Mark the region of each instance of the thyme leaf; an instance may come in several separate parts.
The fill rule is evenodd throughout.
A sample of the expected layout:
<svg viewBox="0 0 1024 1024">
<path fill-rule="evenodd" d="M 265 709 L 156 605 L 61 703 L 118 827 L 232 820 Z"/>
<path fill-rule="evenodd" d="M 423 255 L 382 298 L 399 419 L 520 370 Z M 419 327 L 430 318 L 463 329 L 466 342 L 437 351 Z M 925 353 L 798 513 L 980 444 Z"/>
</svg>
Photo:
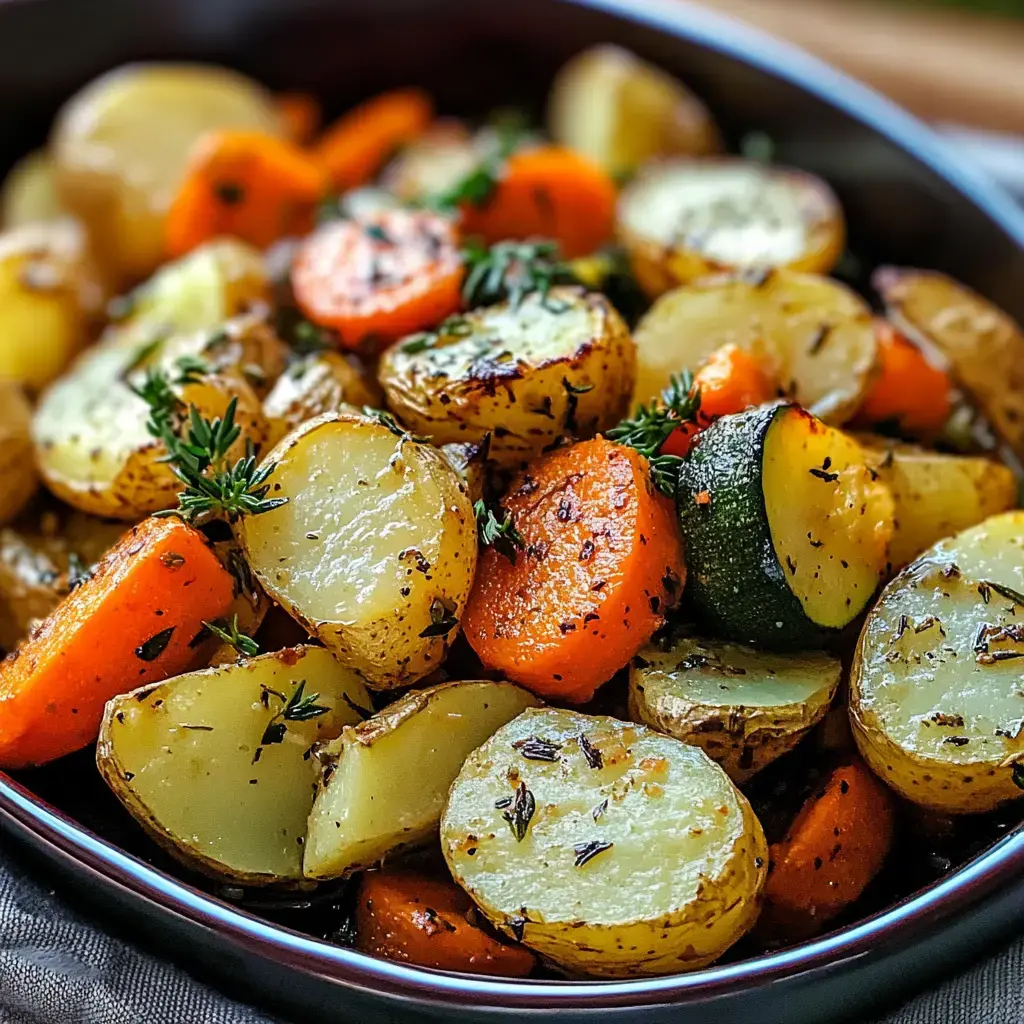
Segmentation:
<svg viewBox="0 0 1024 1024">
<path fill-rule="evenodd" d="M 271 718 L 259 743 L 264 746 L 282 742 L 287 731 L 287 721 L 307 721 L 329 712 L 331 708 L 315 703 L 319 698 L 319 693 L 304 694 L 305 680 L 301 680 L 290 697 L 285 701 L 284 706 Z M 261 698 L 266 706 L 271 694 L 283 700 L 283 695 L 263 686 Z"/>
<path fill-rule="evenodd" d="M 613 843 L 609 841 L 595 840 L 592 840 L 574 845 L 574 866 L 578 868 L 583 866 L 599 854 L 613 847 Z"/>
<path fill-rule="evenodd" d="M 447 598 L 438 596 L 432 600 L 430 608 L 431 623 L 420 632 L 419 638 L 428 638 L 445 636 L 458 626 L 458 620 L 455 615 L 456 603 Z"/>
<path fill-rule="evenodd" d="M 512 310 L 518 309 L 525 297 L 533 293 L 539 293 L 541 305 L 553 313 L 564 312 L 565 304 L 552 302 L 549 298 L 550 287 L 557 284 L 580 284 L 569 264 L 558 257 L 558 243 L 550 241 L 520 242 L 504 241 L 487 248 L 473 244 L 463 247 L 462 258 L 467 272 L 461 294 L 468 307 L 491 305 L 507 300 Z"/>
<path fill-rule="evenodd" d="M 155 660 L 165 651 L 175 630 L 174 625 L 157 633 L 145 641 L 134 650 L 135 656 L 142 661 L 151 662 Z"/>
<path fill-rule="evenodd" d="M 401 439 L 418 443 L 429 443 L 429 438 L 412 434 L 400 426 L 391 413 L 369 406 L 364 406 L 362 410 L 364 415 L 385 427 L 393 434 Z"/>
<path fill-rule="evenodd" d="M 517 842 L 523 842 L 536 809 L 536 804 L 534 796 L 526 786 L 525 782 L 520 782 L 517 787 L 510 807 L 502 813 L 502 817 L 509 825 Z"/>
<path fill-rule="evenodd" d="M 983 581 L 987 587 L 1019 606 L 1024 607 L 1024 595 L 1010 587 L 1002 584 L 991 581 Z"/>
<path fill-rule="evenodd" d="M 474 503 L 474 507 L 480 544 L 485 547 L 492 546 L 515 566 L 518 550 L 524 549 L 525 543 L 515 526 L 510 513 L 499 506 L 500 516 L 481 499 Z"/>
<path fill-rule="evenodd" d="M 203 625 L 207 631 L 235 649 L 241 655 L 252 657 L 261 653 L 258 643 L 250 636 L 239 630 L 237 612 L 229 623 L 225 620 L 217 620 L 224 625 L 219 625 L 215 622 L 204 621 Z"/>
</svg>

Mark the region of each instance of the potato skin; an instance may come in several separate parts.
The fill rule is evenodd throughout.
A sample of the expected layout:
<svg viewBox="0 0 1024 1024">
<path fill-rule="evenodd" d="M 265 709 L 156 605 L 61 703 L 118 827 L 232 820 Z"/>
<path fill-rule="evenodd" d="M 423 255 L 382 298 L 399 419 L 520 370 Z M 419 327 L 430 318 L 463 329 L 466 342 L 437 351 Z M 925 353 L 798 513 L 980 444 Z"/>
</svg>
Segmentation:
<svg viewBox="0 0 1024 1024">
<path fill-rule="evenodd" d="M 243 521 L 240 536 L 252 568 L 267 592 L 341 660 L 361 673 L 372 688 L 385 689 L 411 684 L 440 665 L 456 627 L 440 631 L 439 618 L 451 623 L 460 617 L 472 585 L 477 555 L 476 519 L 463 481 L 438 449 L 396 435 L 372 418 L 346 413 L 329 413 L 299 425 L 265 457 L 276 466 L 269 478 L 270 495 L 290 499 L 284 507 Z M 350 542 L 338 531 L 339 551 L 324 555 L 323 544 L 336 538 L 329 532 L 317 532 L 325 520 L 322 501 L 328 501 L 355 508 L 360 501 L 383 501 L 387 516 L 375 526 L 380 544 L 369 556 L 365 534 Z M 339 599 L 351 604 L 352 614 L 338 615 L 336 601 L 323 605 L 324 615 L 311 610 L 321 594 L 340 594 L 330 581 L 333 558 L 340 564 L 374 557 L 379 570 L 358 594 L 346 589 Z M 408 487 L 399 514 L 387 507 L 392 491 L 371 494 L 370 480 L 390 468 L 396 488 Z M 298 564 L 305 579 L 325 577 L 319 586 L 292 587 L 292 569 Z M 279 554 L 277 535 L 293 536 L 295 545 Z M 413 537 L 430 537 L 430 557 L 413 543 Z M 354 453 L 363 460 L 358 469 L 344 460 Z M 306 463 L 314 450 L 323 451 L 314 467 Z M 324 460 L 333 456 L 341 460 L 334 472 Z M 371 503 L 367 517 L 380 517 L 380 509 Z M 321 493 L 314 481 L 319 478 L 332 490 Z M 411 545 L 403 547 L 397 537 L 405 531 Z"/>
<path fill-rule="evenodd" d="M 497 928 L 537 952 L 559 970 L 601 978 L 643 977 L 695 970 L 713 961 L 755 923 L 768 866 L 765 836 L 746 799 L 704 752 L 630 723 L 554 709 L 524 711 L 471 755 L 451 790 L 441 829 L 442 848 L 452 874 Z M 513 827 L 528 800 L 520 794 L 520 811 L 512 807 L 520 788 L 533 797 L 533 810 L 520 841 Z M 535 760 L 521 753 L 529 742 L 552 745 L 550 756 Z M 613 844 L 587 855 L 594 840 Z M 590 743 L 589 757 L 579 737 Z"/>
<path fill-rule="evenodd" d="M 498 466 L 513 467 L 539 454 L 566 431 L 585 439 L 616 424 L 627 413 L 635 372 L 635 348 L 625 323 L 604 296 L 561 287 L 552 289 L 546 306 L 537 292 L 525 298 L 517 311 L 505 303 L 466 314 L 458 334 L 443 334 L 435 344 L 424 347 L 418 335 L 397 344 L 383 354 L 379 374 L 390 408 L 411 431 L 430 437 L 438 445 L 461 442 L 482 443 L 490 433 L 489 458 Z"/>
</svg>

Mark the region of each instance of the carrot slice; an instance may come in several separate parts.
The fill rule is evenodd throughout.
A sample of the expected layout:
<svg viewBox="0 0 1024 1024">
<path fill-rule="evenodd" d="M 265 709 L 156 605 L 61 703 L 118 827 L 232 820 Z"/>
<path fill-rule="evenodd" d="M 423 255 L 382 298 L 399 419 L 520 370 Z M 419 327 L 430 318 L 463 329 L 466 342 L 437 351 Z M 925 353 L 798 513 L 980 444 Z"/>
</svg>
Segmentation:
<svg viewBox="0 0 1024 1024">
<path fill-rule="evenodd" d="M 313 95 L 302 92 L 286 92 L 275 97 L 274 102 L 278 117 L 287 138 L 292 142 L 300 146 L 308 144 L 313 138 L 320 126 L 322 118 L 322 110 L 319 102 Z"/>
<path fill-rule="evenodd" d="M 460 308 L 463 271 L 457 238 L 451 223 L 439 215 L 423 211 L 392 210 L 363 221 L 333 221 L 324 225 L 302 243 L 292 268 L 292 286 L 297 304 L 309 320 L 337 331 L 344 347 L 355 348 L 369 337 L 384 343 L 435 325 Z"/>
<path fill-rule="evenodd" d="M 462 622 L 466 637 L 484 665 L 544 696 L 581 704 L 633 656 L 663 622 L 664 610 L 680 595 L 685 574 L 681 540 L 672 503 L 658 494 L 651 483 L 647 463 L 638 452 L 599 438 L 548 453 L 529 465 L 503 502 L 526 546 L 513 563 L 491 546 L 484 550 Z"/>
<path fill-rule="evenodd" d="M 293 144 L 260 132 L 224 130 L 201 137 L 190 157 L 185 177 L 169 211 L 166 226 L 166 243 L 170 256 L 179 256 L 212 238 L 223 235 L 235 236 L 263 249 L 289 234 L 303 234 L 311 229 L 316 205 L 325 190 L 325 179 L 317 164 Z"/>
<path fill-rule="evenodd" d="M 893 799 L 886 788 L 859 759 L 835 769 L 823 789 L 809 798 L 793 822 L 785 839 L 770 848 L 770 869 L 765 892 L 766 906 L 762 927 L 795 939 L 809 936 L 858 898 L 881 868 L 891 846 L 894 826 Z"/>
<path fill-rule="evenodd" d="M 740 412 L 749 407 L 759 405 L 771 400 L 778 394 L 773 381 L 754 357 L 735 344 L 727 344 L 712 354 L 694 377 L 694 385 L 699 388 L 701 400 L 696 424 L 683 424 L 661 445 L 660 454 L 685 456 L 699 431 L 724 415 Z"/>
<path fill-rule="evenodd" d="M 363 875 L 356 903 L 355 916 L 357 949 L 367 954 L 434 969 L 510 977 L 524 977 L 531 973 L 536 963 L 534 955 L 524 947 L 504 943 L 469 920 L 473 904 L 467 894 L 452 882 L 439 880 L 412 870 L 389 867 Z"/>
<path fill-rule="evenodd" d="M 468 203 L 462 207 L 463 227 L 465 235 L 478 235 L 488 245 L 507 239 L 542 237 L 557 240 L 565 257 L 574 258 L 591 253 L 610 239 L 613 233 L 617 193 L 614 183 L 599 166 L 570 150 L 556 146 L 545 146 L 513 154 L 508 159 L 495 190 L 480 206 Z"/>
<path fill-rule="evenodd" d="M 925 434 L 941 430 L 950 415 L 952 385 L 948 374 L 927 359 L 920 349 L 881 318 L 876 318 L 875 324 L 881 363 L 881 370 L 872 385 L 856 418 L 858 425 L 869 427 L 888 423 L 905 432 L 913 434 Z"/>
<path fill-rule="evenodd" d="M 383 166 L 399 147 L 411 141 L 424 132 L 434 118 L 432 99 L 422 90 L 410 88 L 390 91 L 377 96 L 352 109 L 328 127 L 314 147 L 313 154 L 335 187 L 340 190 L 355 188 L 368 182 Z"/>
<path fill-rule="evenodd" d="M 128 532 L 102 561 L 93 576 L 74 589 L 22 646 L 0 663 L 0 766 L 7 768 L 41 764 L 84 747 L 97 737 L 104 704 L 113 696 L 149 682 L 155 682 L 192 668 L 198 653 L 190 644 L 200 633 L 203 621 L 220 617 L 230 606 L 233 594 L 232 578 L 201 534 L 174 518 L 150 518 Z"/>
</svg>

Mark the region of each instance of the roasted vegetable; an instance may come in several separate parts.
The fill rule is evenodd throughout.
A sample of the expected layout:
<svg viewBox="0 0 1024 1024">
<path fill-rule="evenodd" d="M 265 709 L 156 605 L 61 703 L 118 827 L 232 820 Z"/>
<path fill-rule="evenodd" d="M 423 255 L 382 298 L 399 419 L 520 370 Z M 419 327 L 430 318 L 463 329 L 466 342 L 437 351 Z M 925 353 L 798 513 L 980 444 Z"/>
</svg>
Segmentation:
<svg viewBox="0 0 1024 1024">
<path fill-rule="evenodd" d="M 537 702 L 528 692 L 507 683 L 483 682 L 456 682 L 412 692 L 355 728 L 347 729 L 320 754 L 325 767 L 310 816 L 304 861 L 305 876 L 318 879 L 338 877 L 373 865 L 395 850 L 421 843 L 435 834 L 449 788 L 467 757 L 497 729 Z"/>
<path fill-rule="evenodd" d="M 630 671 L 630 712 L 635 720 L 702 749 L 725 769 L 734 782 L 744 782 L 772 761 L 793 748 L 826 713 L 839 685 L 842 672 L 841 661 L 824 653 L 774 654 L 727 642 L 686 637 L 669 645 L 649 644 L 635 658 Z"/>
<path fill-rule="evenodd" d="M 442 848 L 452 873 L 493 924 L 562 969 L 601 978 L 621 978 L 695 970 L 715 960 L 754 923 L 767 869 L 767 846 L 761 827 L 743 795 L 702 751 L 637 725 L 555 709 L 535 709 L 520 715 L 470 756 L 451 789 L 441 826 Z"/>
<path fill-rule="evenodd" d="M 866 456 L 855 441 L 796 406 L 780 403 L 721 418 L 702 433 L 680 471 L 678 501 L 690 575 L 688 595 L 701 620 L 727 639 L 786 651 L 815 646 L 856 619 L 869 603 L 886 571 L 894 515 L 892 494 L 866 464 Z"/>
<path fill-rule="evenodd" d="M 858 748 L 873 771 L 906 799 L 947 814 L 981 813 L 1024 793 L 1017 781 L 1017 761 L 1024 761 L 1019 665 L 1024 637 L 1024 557 L 1021 552 L 1024 512 L 1010 512 L 990 519 L 930 548 L 891 582 L 868 617 L 857 648 L 850 683 L 850 718 Z"/>
<path fill-rule="evenodd" d="M 248 886 L 302 883 L 303 844 L 319 766 L 310 753 L 312 745 L 338 736 L 344 726 L 357 724 L 369 699 L 363 682 L 349 669 L 344 668 L 323 648 L 300 646 L 186 674 L 112 698 L 105 708 L 97 749 L 97 767 L 110 788 L 154 840 L 188 866 L 214 878 Z"/>
<path fill-rule="evenodd" d="M 53 178 L 53 162 L 46 150 L 36 150 L 21 158 L 7 174 L 0 189 L 0 227 L 7 229 L 28 224 L 52 221 L 67 215 L 58 198 Z"/>
</svg>

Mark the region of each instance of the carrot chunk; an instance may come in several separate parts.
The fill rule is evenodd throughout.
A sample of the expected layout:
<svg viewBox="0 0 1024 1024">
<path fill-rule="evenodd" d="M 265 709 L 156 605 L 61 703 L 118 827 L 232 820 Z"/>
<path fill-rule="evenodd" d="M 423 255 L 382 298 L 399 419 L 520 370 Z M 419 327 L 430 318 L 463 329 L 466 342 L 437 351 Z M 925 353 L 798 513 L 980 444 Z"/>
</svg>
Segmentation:
<svg viewBox="0 0 1024 1024">
<path fill-rule="evenodd" d="M 950 415 L 952 385 L 947 372 L 929 362 L 920 349 L 881 318 L 876 318 L 875 323 L 881 363 L 881 370 L 872 385 L 856 418 L 858 425 L 867 427 L 889 424 L 906 433 L 925 434 L 941 430 Z"/>
<path fill-rule="evenodd" d="M 740 412 L 749 407 L 759 405 L 772 400 L 777 393 L 774 383 L 757 360 L 735 344 L 728 344 L 715 352 L 694 376 L 694 385 L 700 391 L 700 403 L 696 423 L 683 424 L 668 437 L 660 450 L 660 454 L 685 456 L 698 432 L 724 415 Z"/>
<path fill-rule="evenodd" d="M 200 533 L 174 518 L 150 518 L 128 532 L 103 560 L 92 577 L 72 591 L 34 634 L 0 664 L 0 766 L 7 768 L 40 764 L 80 749 L 96 738 L 105 701 L 142 684 L 159 681 L 192 668 L 198 653 L 190 644 L 201 633 L 203 621 L 218 618 L 229 609 L 233 593 L 232 578 Z"/>
<path fill-rule="evenodd" d="M 537 963 L 532 953 L 524 947 L 507 944 L 471 922 L 472 900 L 457 885 L 409 869 L 389 868 L 363 874 L 356 904 L 355 916 L 357 949 L 367 954 L 434 969 L 509 977 L 526 977 Z"/>
<path fill-rule="evenodd" d="M 891 846 L 894 826 L 893 799 L 886 788 L 859 759 L 834 770 L 823 790 L 811 796 L 795 818 L 784 840 L 770 847 L 770 870 L 765 891 L 766 905 L 761 927 L 794 939 L 808 937 L 859 897 L 881 868 Z"/>
<path fill-rule="evenodd" d="M 377 96 L 352 109 L 328 127 L 313 149 L 313 156 L 323 168 L 333 186 L 340 190 L 355 188 L 366 183 L 377 173 L 400 146 L 408 143 L 424 132 L 434 118 L 433 102 L 423 90 L 410 88 L 394 90 Z"/>
<path fill-rule="evenodd" d="M 685 572 L 681 540 L 672 503 L 657 493 L 650 481 L 646 460 L 635 451 L 598 438 L 542 455 L 513 485 L 504 503 L 525 545 L 513 563 L 491 546 L 482 553 L 475 583 L 462 622 L 466 637 L 484 664 L 541 695 L 581 704 L 632 657 L 663 622 L 666 609 L 681 593 Z"/>
<path fill-rule="evenodd" d="M 589 254 L 609 240 L 613 233 L 617 193 L 614 183 L 602 169 L 582 156 L 562 147 L 546 146 L 512 154 L 507 160 L 495 189 L 482 204 L 465 203 L 462 208 L 463 230 L 466 235 L 480 236 L 487 245 L 507 239 L 542 237 L 558 241 L 565 258 L 573 258 Z"/>
<path fill-rule="evenodd" d="M 274 103 L 279 120 L 287 137 L 292 143 L 302 146 L 308 144 L 318 131 L 322 118 L 322 111 L 318 100 L 310 94 L 301 92 L 286 92 L 275 97 Z"/>
<path fill-rule="evenodd" d="M 331 221 L 304 241 L 293 264 L 292 285 L 298 306 L 310 321 L 337 331 L 344 347 L 355 348 L 369 338 L 386 343 L 436 324 L 460 308 L 463 272 L 456 234 L 448 219 L 425 211 L 392 210 L 363 221 Z"/>
<path fill-rule="evenodd" d="M 185 176 L 169 211 L 166 226 L 166 242 L 169 255 L 176 258 L 215 236 L 230 235 L 264 249 L 289 234 L 303 234 L 311 229 L 316 204 L 325 192 L 325 182 L 319 167 L 293 144 L 262 133 L 249 131 L 219 131 L 202 137 L 191 154 Z"/>
</svg>

